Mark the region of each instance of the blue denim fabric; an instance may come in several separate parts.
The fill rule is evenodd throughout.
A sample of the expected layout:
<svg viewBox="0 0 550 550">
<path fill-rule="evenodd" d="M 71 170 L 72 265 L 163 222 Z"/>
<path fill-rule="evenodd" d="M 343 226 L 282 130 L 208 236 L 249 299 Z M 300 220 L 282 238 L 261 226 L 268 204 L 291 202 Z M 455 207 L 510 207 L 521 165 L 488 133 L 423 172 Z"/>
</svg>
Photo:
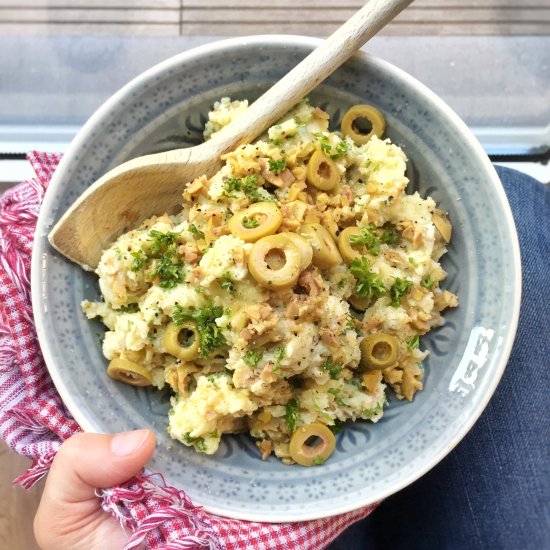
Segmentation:
<svg viewBox="0 0 550 550">
<path fill-rule="evenodd" d="M 349 528 L 328 549 L 333 550 L 416 550 L 493 550 L 550 550 L 550 187 L 516 171 L 497 167 L 513 212 L 519 236 L 523 273 L 523 292 L 518 333 L 508 365 L 501 381 L 487 408 L 471 431 L 449 456 L 422 478 L 407 488 L 389 498 L 369 517 Z"/>
</svg>

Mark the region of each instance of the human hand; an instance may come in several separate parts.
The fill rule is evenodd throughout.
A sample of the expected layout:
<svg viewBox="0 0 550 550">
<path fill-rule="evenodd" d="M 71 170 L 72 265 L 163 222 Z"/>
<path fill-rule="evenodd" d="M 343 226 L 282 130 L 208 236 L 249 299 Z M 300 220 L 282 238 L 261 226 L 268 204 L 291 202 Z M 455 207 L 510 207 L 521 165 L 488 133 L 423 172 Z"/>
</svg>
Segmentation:
<svg viewBox="0 0 550 550">
<path fill-rule="evenodd" d="M 138 473 L 152 456 L 156 443 L 155 435 L 150 430 L 138 430 L 112 435 L 85 433 L 74 435 L 62 444 L 51 466 L 34 523 L 34 533 L 39 546 L 44 550 L 121 550 L 129 539 L 118 521 L 101 508 L 100 501 L 95 495 L 96 488 L 105 488 L 125 482 Z"/>
</svg>

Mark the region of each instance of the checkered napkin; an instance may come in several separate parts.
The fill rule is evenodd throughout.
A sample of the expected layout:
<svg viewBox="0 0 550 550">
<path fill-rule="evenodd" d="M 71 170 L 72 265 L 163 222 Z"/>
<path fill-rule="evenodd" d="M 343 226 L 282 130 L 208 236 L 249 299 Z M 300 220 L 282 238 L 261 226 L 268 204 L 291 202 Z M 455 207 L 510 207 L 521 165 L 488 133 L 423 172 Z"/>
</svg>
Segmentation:
<svg viewBox="0 0 550 550">
<path fill-rule="evenodd" d="M 30 298 L 30 259 L 37 216 L 47 186 L 60 160 L 61 155 L 33 152 L 28 157 L 37 176 L 20 184 L 6 192 L 0 200 L 0 435 L 11 449 L 34 460 L 31 468 L 14 482 L 28 489 L 45 475 L 62 441 L 81 430 L 65 407 L 51 380 L 43 360 L 34 327 Z M 104 509 L 112 513 L 131 534 L 125 550 L 136 548 L 142 543 L 153 549 L 207 548 L 224 550 L 249 549 L 291 549 L 316 550 L 324 548 L 347 527 L 370 513 L 375 505 L 331 518 L 299 523 L 270 524 L 226 519 L 208 513 L 193 504 L 182 490 L 167 486 L 160 474 L 144 472 L 124 485 L 98 491 Z"/>
</svg>

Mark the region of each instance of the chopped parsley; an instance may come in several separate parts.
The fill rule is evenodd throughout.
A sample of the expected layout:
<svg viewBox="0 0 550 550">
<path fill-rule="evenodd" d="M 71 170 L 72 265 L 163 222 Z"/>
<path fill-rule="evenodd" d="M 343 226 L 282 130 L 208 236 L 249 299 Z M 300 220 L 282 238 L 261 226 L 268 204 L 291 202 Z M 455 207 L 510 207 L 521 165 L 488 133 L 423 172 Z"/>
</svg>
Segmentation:
<svg viewBox="0 0 550 550">
<path fill-rule="evenodd" d="M 384 244 L 392 245 L 396 244 L 399 240 L 399 235 L 397 231 L 392 227 L 383 227 L 379 237 L 381 243 Z"/>
<path fill-rule="evenodd" d="M 242 180 L 239 178 L 234 177 L 230 177 L 225 181 L 224 186 L 224 191 L 226 195 L 231 196 L 231 194 L 235 191 L 241 191 L 242 184 Z"/>
<path fill-rule="evenodd" d="M 134 259 L 130 267 L 131 271 L 135 272 L 139 270 L 144 266 L 148 259 L 148 258 L 144 251 L 140 249 L 140 250 L 130 253 Z"/>
<path fill-rule="evenodd" d="M 236 290 L 235 282 L 233 280 L 230 273 L 229 272 L 225 272 L 222 276 L 220 280 L 220 284 L 221 288 L 227 291 L 231 294 L 233 294 Z"/>
<path fill-rule="evenodd" d="M 157 259 L 152 271 L 148 272 L 146 277 L 150 277 L 158 276 L 160 280 L 159 286 L 163 288 L 172 288 L 177 284 L 184 281 L 184 264 L 177 258 L 176 249 L 177 246 L 175 240 L 178 235 L 177 233 L 169 232 L 164 233 L 157 230 L 150 230 L 147 235 L 153 239 L 150 248 L 149 255 L 143 250 L 131 252 L 133 259 L 130 270 L 135 272 L 143 268 L 150 259 Z"/>
<path fill-rule="evenodd" d="M 200 231 L 194 224 L 189 224 L 188 229 L 196 238 L 203 239 L 205 236 L 204 232 Z"/>
<path fill-rule="evenodd" d="M 384 162 L 380 161 L 375 161 L 371 159 L 367 159 L 364 166 L 368 169 L 373 172 L 381 168 Z"/>
<path fill-rule="evenodd" d="M 287 167 L 285 159 L 283 158 L 276 160 L 270 157 L 268 161 L 269 163 L 269 171 L 273 172 L 276 175 L 278 175 L 286 169 Z"/>
<path fill-rule="evenodd" d="M 378 255 L 382 244 L 392 245 L 397 243 L 399 239 L 399 235 L 393 227 L 384 227 L 379 229 L 375 224 L 370 224 L 361 228 L 361 235 L 353 235 L 349 237 L 350 244 L 357 244 L 365 246 L 367 250 L 367 252 L 373 255 Z"/>
<path fill-rule="evenodd" d="M 167 289 L 174 288 L 179 283 L 184 282 L 184 264 L 176 259 L 174 259 L 175 251 L 175 246 L 170 246 L 162 256 L 157 260 L 153 270 L 146 275 L 150 277 L 158 276 L 160 280 L 159 285 L 162 288 Z"/>
<path fill-rule="evenodd" d="M 335 380 L 338 379 L 341 373 L 342 368 L 339 364 L 333 363 L 327 358 L 321 366 L 321 368 L 329 373 L 331 379 Z"/>
<path fill-rule="evenodd" d="M 299 408 L 297 400 L 293 398 L 286 403 L 285 410 L 285 418 L 288 429 L 290 433 L 294 433 L 298 419 L 299 413 Z"/>
<path fill-rule="evenodd" d="M 419 348 L 420 338 L 419 334 L 417 334 L 410 338 L 407 342 L 407 347 L 410 351 L 411 350 Z"/>
<path fill-rule="evenodd" d="M 316 456 L 313 460 L 313 464 L 316 465 L 320 465 L 324 464 L 324 463 L 326 459 L 323 458 L 319 456 Z"/>
<path fill-rule="evenodd" d="M 229 177 L 224 184 L 224 194 L 229 197 L 234 197 L 234 192 L 239 190 L 251 199 L 255 201 L 275 201 L 275 198 L 266 190 L 259 186 L 256 173 L 243 178 Z"/>
<path fill-rule="evenodd" d="M 390 289 L 391 305 L 393 307 L 399 307 L 401 302 L 401 298 L 408 294 L 413 284 L 412 280 L 406 279 L 396 278 L 393 284 Z"/>
<path fill-rule="evenodd" d="M 423 288 L 430 289 L 435 285 L 436 281 L 437 283 L 436 279 L 435 279 L 430 276 L 422 280 L 421 284 Z"/>
<path fill-rule="evenodd" d="M 252 229 L 255 228 L 259 226 L 259 224 L 258 220 L 254 217 L 244 217 L 242 221 L 243 228 L 244 227 L 248 229 Z"/>
<path fill-rule="evenodd" d="M 177 255 L 177 245 L 175 240 L 178 235 L 177 233 L 169 232 L 164 233 L 157 230 L 150 230 L 148 234 L 153 240 L 150 247 L 150 254 L 148 255 L 142 251 L 132 253 L 134 260 L 131 267 L 131 271 L 136 271 L 142 267 L 150 259 L 155 259 L 152 270 L 145 275 L 149 278 L 158 276 L 160 280 L 159 285 L 162 288 L 167 289 L 171 288 L 184 281 L 184 265 Z"/>
<path fill-rule="evenodd" d="M 327 155 L 333 160 L 340 158 L 348 153 L 349 148 L 349 144 L 346 140 L 342 140 L 337 143 L 333 148 L 331 145 L 328 136 L 320 132 L 313 135 L 318 139 L 321 151 Z"/>
<path fill-rule="evenodd" d="M 249 349 L 243 357 L 244 363 L 253 368 L 256 368 L 258 365 L 264 354 L 260 351 Z"/>
<path fill-rule="evenodd" d="M 365 246 L 368 253 L 375 255 L 379 254 L 381 242 L 379 238 L 375 235 L 374 230 L 377 227 L 371 223 L 370 225 L 360 228 L 361 234 L 359 235 L 350 235 L 349 240 L 350 244 L 356 244 Z"/>
<path fill-rule="evenodd" d="M 157 230 L 150 230 L 148 234 L 153 240 L 150 250 L 152 255 L 158 254 L 161 250 L 169 247 L 174 244 L 175 239 L 178 235 L 177 233 L 169 232 L 163 233 Z"/>
<path fill-rule="evenodd" d="M 285 346 L 280 346 L 277 350 L 275 354 L 275 366 L 273 370 L 276 371 L 281 367 L 281 362 L 284 357 L 285 357 L 286 351 L 284 347 Z"/>
<path fill-rule="evenodd" d="M 200 452 L 206 452 L 207 448 L 203 437 L 192 437 L 189 432 L 183 434 L 183 439 L 186 444 L 195 446 L 196 449 Z"/>
<path fill-rule="evenodd" d="M 361 416 L 364 419 L 370 419 L 376 416 L 382 412 L 383 408 L 383 407 L 382 403 L 378 403 L 373 409 L 368 409 L 364 411 L 363 412 Z"/>
<path fill-rule="evenodd" d="M 335 397 L 336 403 L 340 406 L 345 406 L 345 404 L 344 400 L 340 397 L 341 389 L 339 388 L 331 388 L 327 391 Z"/>
<path fill-rule="evenodd" d="M 356 288 L 357 294 L 364 297 L 379 297 L 387 293 L 381 277 L 370 270 L 370 264 L 367 258 L 361 257 L 353 260 L 350 265 L 350 271 L 357 281 Z"/>
<path fill-rule="evenodd" d="M 347 154 L 347 153 L 349 149 L 349 143 L 345 140 L 340 140 L 334 148 L 335 152 L 330 154 L 330 158 L 334 160 L 335 160 Z"/>
<path fill-rule="evenodd" d="M 318 139 L 321 151 L 325 153 L 330 154 L 332 148 L 330 144 L 328 136 L 325 135 L 319 132 L 320 133 L 315 133 L 314 136 Z"/>
<path fill-rule="evenodd" d="M 282 140 L 281 138 L 282 138 L 286 137 L 285 133 L 284 133 L 280 124 L 277 124 L 271 128 L 269 134 L 270 136 L 273 135 L 276 137 L 270 137 L 269 141 L 270 141 L 271 144 L 276 145 L 276 146 L 280 144 Z"/>
<path fill-rule="evenodd" d="M 256 173 L 239 179 L 240 183 L 240 190 L 244 192 L 248 196 L 253 197 L 251 198 L 256 198 L 258 191 L 259 183 L 258 185 Z"/>
<path fill-rule="evenodd" d="M 196 321 L 200 339 L 199 353 L 201 357 L 205 357 L 212 353 L 214 350 L 225 347 L 227 343 L 220 328 L 215 321 L 224 314 L 222 306 L 214 306 L 208 304 L 200 309 L 186 308 L 176 305 L 172 317 L 175 324 L 179 325 L 188 320 Z"/>
<path fill-rule="evenodd" d="M 207 380 L 212 383 L 217 387 L 216 382 L 220 377 L 226 375 L 230 376 L 233 374 L 226 368 L 223 369 L 223 370 L 216 372 L 211 375 L 207 376 Z"/>
</svg>

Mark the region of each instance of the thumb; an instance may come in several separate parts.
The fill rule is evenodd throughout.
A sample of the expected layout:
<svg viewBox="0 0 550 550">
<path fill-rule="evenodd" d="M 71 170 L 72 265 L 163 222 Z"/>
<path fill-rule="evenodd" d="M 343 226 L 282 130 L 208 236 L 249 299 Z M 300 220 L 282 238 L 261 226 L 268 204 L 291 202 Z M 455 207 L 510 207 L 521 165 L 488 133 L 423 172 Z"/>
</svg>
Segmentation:
<svg viewBox="0 0 550 550">
<path fill-rule="evenodd" d="M 117 521 L 102 510 L 99 499 L 95 495 L 96 488 L 103 488 L 125 482 L 138 473 L 151 457 L 155 447 L 155 436 L 150 430 L 137 430 L 113 435 L 82 433 L 69 438 L 62 444 L 51 466 L 34 523 L 35 536 L 41 548 L 56 550 L 63 548 L 108 549 L 122 548 L 127 537 Z"/>
<path fill-rule="evenodd" d="M 46 489 L 53 491 L 58 500 L 72 503 L 87 500 L 94 497 L 95 489 L 109 487 L 126 481 L 141 471 L 152 455 L 156 444 L 155 435 L 149 430 L 143 429 L 111 435 L 84 433 L 78 434 L 66 440 L 60 448 L 52 464 L 48 481 L 53 480 L 54 486 Z"/>
</svg>

